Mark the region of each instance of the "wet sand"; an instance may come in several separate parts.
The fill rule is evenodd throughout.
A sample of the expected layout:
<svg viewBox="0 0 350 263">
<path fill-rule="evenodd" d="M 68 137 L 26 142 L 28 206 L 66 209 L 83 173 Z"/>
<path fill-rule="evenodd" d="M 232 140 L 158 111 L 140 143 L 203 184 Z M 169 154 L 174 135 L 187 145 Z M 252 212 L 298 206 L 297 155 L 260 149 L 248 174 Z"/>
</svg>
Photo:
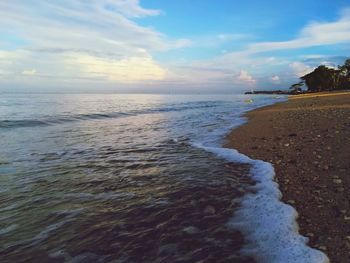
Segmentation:
<svg viewBox="0 0 350 263">
<path fill-rule="evenodd" d="M 299 214 L 298 222 L 301 234 L 310 238 L 310 246 L 325 252 L 332 262 L 338 262 L 345 263 L 350 262 L 350 130 L 350 92 L 340 92 L 336 93 L 321 93 L 289 97 L 289 101 L 258 109 L 247 114 L 248 123 L 232 131 L 227 138 L 226 147 L 234 148 L 253 158 L 271 162 L 275 168 L 277 181 L 283 194 L 283 201 L 295 207 Z"/>
</svg>

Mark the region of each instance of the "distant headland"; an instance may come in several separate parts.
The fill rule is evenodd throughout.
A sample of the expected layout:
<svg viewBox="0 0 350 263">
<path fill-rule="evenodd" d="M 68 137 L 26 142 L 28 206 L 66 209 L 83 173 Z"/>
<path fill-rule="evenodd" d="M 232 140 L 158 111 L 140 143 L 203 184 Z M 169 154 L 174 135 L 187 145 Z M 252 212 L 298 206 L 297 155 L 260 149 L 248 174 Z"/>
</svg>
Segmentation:
<svg viewBox="0 0 350 263">
<path fill-rule="evenodd" d="M 268 90 L 265 91 L 261 90 L 263 91 L 251 91 L 243 93 L 245 94 L 273 94 L 284 95 L 288 95 L 292 93 L 290 91 L 276 90 L 272 90 L 268 91 Z"/>
</svg>

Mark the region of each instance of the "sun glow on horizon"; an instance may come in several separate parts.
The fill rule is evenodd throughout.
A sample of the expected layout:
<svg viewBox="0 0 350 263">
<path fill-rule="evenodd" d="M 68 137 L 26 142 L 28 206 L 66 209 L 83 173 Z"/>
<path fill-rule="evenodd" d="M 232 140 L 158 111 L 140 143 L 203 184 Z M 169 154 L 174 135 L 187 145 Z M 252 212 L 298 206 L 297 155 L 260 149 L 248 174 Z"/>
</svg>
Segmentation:
<svg viewBox="0 0 350 263">
<path fill-rule="evenodd" d="M 206 0 L 189 4 L 187 0 L 172 1 L 156 0 L 151 1 L 131 0 L 77 0 L 73 1 L 63 0 L 58 2 L 50 0 L 34 1 L 11 0 L 13 1 L 0 1 L 0 87 L 1 91 L 17 88 L 33 89 L 62 91 L 63 86 L 70 91 L 98 85 L 94 90 L 112 89 L 116 91 L 161 92 L 208 92 L 227 91 L 240 92 L 253 89 L 275 88 L 284 89 L 295 83 L 302 74 L 312 71 L 319 63 L 335 67 L 345 61 L 349 53 L 350 33 L 350 6 L 341 0 L 336 0 L 329 3 L 312 0 L 297 0 L 292 3 L 271 5 L 255 0 L 249 3 L 227 0 L 220 1 Z M 312 12 L 306 7 L 313 7 Z"/>
<path fill-rule="evenodd" d="M 161 80 L 166 77 L 166 70 L 161 67 L 155 63 L 153 59 L 149 57 L 142 58 L 138 57 L 133 57 L 125 59 L 117 60 L 96 57 L 85 54 L 86 55 L 81 54 L 77 55 L 72 55 L 70 59 L 66 59 L 70 63 L 80 67 L 81 71 L 88 76 L 106 78 L 113 81 L 117 81 L 123 83 L 137 82 L 146 81 L 152 81 Z"/>
</svg>

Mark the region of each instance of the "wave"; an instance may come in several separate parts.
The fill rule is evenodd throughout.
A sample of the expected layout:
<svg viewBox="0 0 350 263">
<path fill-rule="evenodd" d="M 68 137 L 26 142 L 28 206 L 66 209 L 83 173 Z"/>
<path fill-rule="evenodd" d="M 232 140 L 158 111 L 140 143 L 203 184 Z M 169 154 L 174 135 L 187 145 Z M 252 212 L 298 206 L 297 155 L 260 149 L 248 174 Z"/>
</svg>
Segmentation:
<svg viewBox="0 0 350 263">
<path fill-rule="evenodd" d="M 241 206 L 235 213 L 232 218 L 228 223 L 228 226 L 241 231 L 245 237 L 247 242 L 241 251 L 242 255 L 248 256 L 254 258 L 257 262 L 266 263 L 278 263 L 282 262 L 289 263 L 329 263 L 328 257 L 322 252 L 307 246 L 308 238 L 299 234 L 299 228 L 296 220 L 298 216 L 297 211 L 291 206 L 281 201 L 282 194 L 279 189 L 279 185 L 273 180 L 275 176 L 275 172 L 272 164 L 264 161 L 252 159 L 247 156 L 240 153 L 236 150 L 222 147 L 214 140 L 202 141 L 189 143 L 193 146 L 214 154 L 218 157 L 230 162 L 250 165 L 250 173 L 252 178 L 256 183 L 251 189 L 240 201 Z M 212 136 L 221 138 L 234 128 L 245 123 L 245 119 L 241 117 L 234 120 L 229 130 L 221 128 L 212 132 Z M 250 110 L 266 105 L 254 105 Z M 240 117 L 245 112 L 250 109 L 240 112 Z"/>
<path fill-rule="evenodd" d="M 251 165 L 251 174 L 256 183 L 252 188 L 253 192 L 244 196 L 241 203 L 241 208 L 236 211 L 234 216 L 228 224 L 232 227 L 241 230 L 248 242 L 242 250 L 242 254 L 255 258 L 258 262 L 267 263 L 278 263 L 282 262 L 289 263 L 329 263 L 327 256 L 320 251 L 307 246 L 308 238 L 300 235 L 298 231 L 298 225 L 296 221 L 298 214 L 296 210 L 291 206 L 280 201 L 282 196 L 277 184 L 273 180 L 275 174 L 273 166 L 267 162 L 252 159 L 244 155 L 233 149 L 222 148 L 218 147 L 207 147 L 200 144 L 193 145 L 215 154 L 219 157 L 231 162 L 242 163 Z"/>
<path fill-rule="evenodd" d="M 205 101 L 201 102 L 197 102 L 183 103 L 176 104 L 169 106 L 163 106 L 156 108 L 140 110 L 136 110 L 128 112 L 120 112 L 98 113 L 81 114 L 71 115 L 61 115 L 43 118 L 37 119 L 29 119 L 7 120 L 0 120 L 0 129 L 6 129 L 28 127 L 47 126 L 71 122 L 89 120 L 96 120 L 116 118 L 141 115 L 144 114 L 151 114 L 169 112 L 175 112 L 180 111 L 200 109 L 207 108 L 211 108 L 219 106 L 223 102 L 217 101 Z"/>
</svg>

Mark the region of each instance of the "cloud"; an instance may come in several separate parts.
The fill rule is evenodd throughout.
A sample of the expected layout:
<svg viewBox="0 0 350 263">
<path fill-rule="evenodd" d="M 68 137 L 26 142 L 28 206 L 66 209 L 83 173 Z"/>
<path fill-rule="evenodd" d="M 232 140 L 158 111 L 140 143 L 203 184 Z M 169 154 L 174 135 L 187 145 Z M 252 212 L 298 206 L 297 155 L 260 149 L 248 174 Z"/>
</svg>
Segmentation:
<svg viewBox="0 0 350 263">
<path fill-rule="evenodd" d="M 256 81 L 247 71 L 243 70 L 241 70 L 237 78 L 242 81 L 250 84 L 254 84 Z"/>
<path fill-rule="evenodd" d="M 346 43 L 350 41 L 350 9 L 345 9 L 342 13 L 340 18 L 336 21 L 330 22 L 313 22 L 305 26 L 301 31 L 298 37 L 294 39 L 286 41 L 268 42 L 263 42 L 251 44 L 246 51 L 250 53 L 255 53 L 289 49 L 298 49 L 311 47 L 316 46 L 324 46 L 337 44 Z"/>
<path fill-rule="evenodd" d="M 251 38 L 251 35 L 247 34 L 235 34 L 229 33 L 231 34 L 224 33 L 226 34 L 221 34 L 217 35 L 217 39 L 221 40 L 222 41 L 233 41 L 246 39 Z"/>
<path fill-rule="evenodd" d="M 113 1 L 105 0 L 95 1 L 91 0 L 85 1 L 80 0 L 74 1 L 69 1 L 65 0 L 57 2 L 47 0 L 43 0 L 39 2 L 30 0 L 26 1 L 13 0 L 0 2 L 0 20 L 3 30 L 6 31 L 8 25 L 12 25 L 13 31 L 17 31 L 19 36 L 30 43 L 30 47 L 37 48 L 46 48 L 77 49 L 82 48 L 86 50 L 99 51 L 103 50 L 120 54 L 127 52 L 136 52 L 140 48 L 150 51 L 162 51 L 181 47 L 188 45 L 188 41 L 182 39 L 173 41 L 166 39 L 164 35 L 149 28 L 140 26 L 122 15 L 126 12 L 134 12 L 126 8 L 135 5 L 136 1 L 131 0 L 125 1 Z M 111 3 L 120 4 L 119 8 L 115 10 L 108 7 Z"/>
<path fill-rule="evenodd" d="M 301 62 L 294 62 L 289 65 L 289 66 L 293 71 L 296 76 L 301 77 L 309 73 L 315 69 Z"/>
<path fill-rule="evenodd" d="M 161 14 L 161 11 L 159 10 L 145 9 L 140 6 L 139 0 L 117 0 L 111 1 L 111 0 L 104 3 L 102 0 L 103 6 L 110 10 L 117 11 L 124 15 L 128 17 L 134 17 L 138 18 L 148 16 L 156 16 Z"/>
<path fill-rule="evenodd" d="M 256 42 L 257 36 L 246 34 L 225 32 L 185 39 L 181 38 L 173 39 L 153 28 L 141 25 L 139 21 L 145 17 L 163 15 L 161 10 L 142 7 L 139 0 L 62 0 L 58 1 L 46 0 L 12 0 L 10 1 L 0 1 L 0 31 L 2 38 L 0 45 L 0 76 L 10 82 L 16 80 L 24 82 L 36 80 L 43 86 L 52 80 L 66 82 L 71 80 L 98 81 L 113 86 L 118 83 L 125 84 L 147 82 L 156 85 L 181 85 L 185 87 L 200 86 L 204 89 L 208 87 L 224 86 L 241 88 L 245 86 L 276 85 L 310 72 L 318 64 L 337 65 L 338 61 L 321 55 L 308 58 L 300 56 L 297 50 L 317 46 L 327 46 L 345 43 L 350 43 L 350 9 L 345 9 L 337 20 L 313 22 L 306 24 L 295 37 L 285 41 L 272 41 Z M 175 55 L 182 53 L 175 62 L 157 62 L 155 54 L 191 47 L 198 49 L 194 54 L 221 54 L 210 58 L 198 60 L 187 59 L 188 51 L 175 52 Z M 295 50 L 292 56 L 288 53 L 286 57 L 279 51 L 271 58 L 271 52 L 280 50 Z"/>
<path fill-rule="evenodd" d="M 280 77 L 276 75 L 274 76 L 273 76 L 270 78 L 272 82 L 279 82 L 280 81 Z"/>
<path fill-rule="evenodd" d="M 317 46 L 326 46 L 350 42 L 350 9 L 344 9 L 338 20 L 331 22 L 312 22 L 302 28 L 297 38 L 286 41 L 260 42 L 251 43 L 244 48 L 238 51 L 222 53 L 220 56 L 199 62 L 203 65 L 213 68 L 221 67 L 222 68 L 229 68 L 233 69 L 239 67 L 245 66 L 246 68 L 251 67 L 263 67 L 265 69 L 274 65 L 287 65 L 291 63 L 291 61 L 288 62 L 280 58 L 272 57 L 264 57 L 264 53 L 273 51 L 284 50 L 294 50 Z M 299 72 L 303 72 L 308 71 L 305 69 L 303 70 L 299 70 Z"/>
<path fill-rule="evenodd" d="M 149 80 L 161 80 L 165 78 L 166 74 L 166 70 L 165 70 L 154 62 L 151 57 L 139 58 L 141 57 L 133 57 L 125 59 L 119 60 L 115 60 L 103 58 L 97 58 L 93 56 L 89 55 L 73 54 L 67 62 L 67 64 L 72 63 L 72 64 L 77 63 L 80 65 L 80 69 L 82 74 L 88 76 L 100 78 L 105 78 L 113 81 L 117 81 L 122 83 L 126 83 L 142 81 Z"/>
<path fill-rule="evenodd" d="M 128 81 L 157 80 L 162 79 L 168 71 L 155 61 L 151 54 L 158 52 L 162 52 L 185 47 L 191 45 L 191 41 L 187 39 L 169 39 L 164 35 L 150 28 L 138 25 L 132 18 L 159 15 L 162 11 L 142 8 L 137 0 L 78 0 L 72 1 L 68 0 L 56 1 L 44 0 L 40 1 L 30 0 L 23 1 L 18 0 L 0 1 L 0 32 L 4 32 L 13 39 L 19 39 L 22 44 L 14 50 L 6 50 L 0 43 L 0 66 L 12 74 L 11 79 L 25 75 L 31 75 L 39 78 L 44 76 L 64 79 L 81 78 L 102 78 L 110 82 L 124 82 Z M 31 74 L 28 65 L 36 70 L 35 74 Z"/>
<path fill-rule="evenodd" d="M 27 69 L 22 71 L 22 75 L 32 76 L 36 74 L 37 73 L 36 69 Z"/>
<path fill-rule="evenodd" d="M 210 35 L 205 35 L 194 37 L 188 46 L 191 46 L 196 48 L 200 47 L 201 48 L 216 48 L 228 45 L 228 44 L 232 44 L 243 43 L 247 41 L 252 38 L 252 35 L 248 34 L 244 34 L 224 33 L 220 33 L 222 34 Z"/>
<path fill-rule="evenodd" d="M 222 73 L 223 79 L 227 77 L 225 72 L 232 72 L 242 84 L 250 85 L 254 83 L 262 84 L 264 79 L 271 83 L 280 84 L 283 78 L 283 84 L 294 81 L 296 77 L 302 76 L 312 71 L 318 65 L 323 63 L 329 66 L 334 66 L 340 60 L 329 59 L 322 55 L 316 56 L 318 62 L 310 63 L 297 56 L 284 58 L 280 56 L 271 57 L 270 52 L 284 50 L 295 50 L 296 54 L 301 49 L 317 46 L 328 46 L 345 43 L 350 43 L 350 9 L 345 9 L 337 20 L 324 22 L 312 22 L 304 26 L 296 38 L 285 41 L 271 41 L 250 43 L 242 49 L 231 52 L 224 51 L 218 56 L 209 59 L 193 61 L 187 64 L 202 70 L 206 75 Z M 223 34 L 217 36 L 218 42 L 230 39 L 229 35 Z M 243 67 L 246 69 L 242 71 L 238 70 Z M 268 58 L 264 55 L 268 52 Z M 250 75 L 254 74 L 255 78 Z"/>
</svg>

